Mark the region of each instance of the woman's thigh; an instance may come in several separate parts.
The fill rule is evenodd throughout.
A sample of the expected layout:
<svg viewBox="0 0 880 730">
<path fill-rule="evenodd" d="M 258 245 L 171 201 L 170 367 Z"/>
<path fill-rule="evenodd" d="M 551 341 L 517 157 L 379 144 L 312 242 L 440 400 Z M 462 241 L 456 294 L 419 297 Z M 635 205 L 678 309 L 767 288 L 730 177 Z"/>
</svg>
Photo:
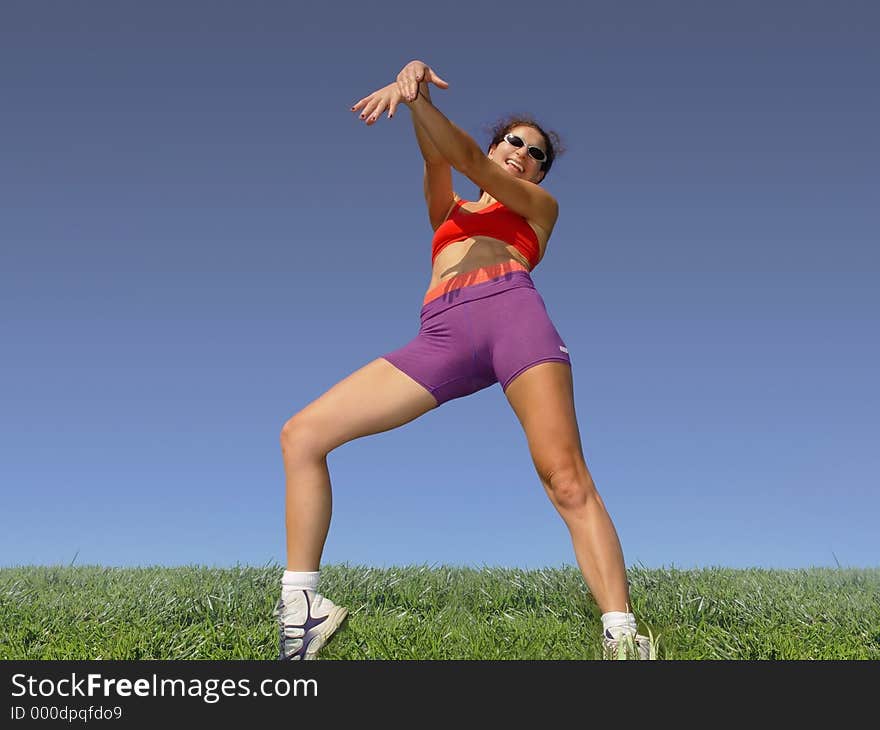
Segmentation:
<svg viewBox="0 0 880 730">
<path fill-rule="evenodd" d="M 326 453 L 353 439 L 390 430 L 410 422 L 438 406 L 435 398 L 421 385 L 383 358 L 378 358 L 344 378 L 302 409 L 287 422 L 282 437 L 297 434 L 292 440 L 308 446 L 309 450 Z"/>
</svg>

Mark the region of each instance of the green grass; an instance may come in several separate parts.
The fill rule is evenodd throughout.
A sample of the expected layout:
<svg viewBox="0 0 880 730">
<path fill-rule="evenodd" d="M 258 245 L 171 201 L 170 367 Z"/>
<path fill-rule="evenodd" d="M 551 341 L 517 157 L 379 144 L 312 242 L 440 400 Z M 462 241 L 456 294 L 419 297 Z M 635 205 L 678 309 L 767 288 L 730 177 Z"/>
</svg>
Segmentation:
<svg viewBox="0 0 880 730">
<path fill-rule="evenodd" d="M 0 659 L 148 659 L 275 660 L 278 637 L 272 611 L 279 592 L 282 565 L 258 568 L 150 567 L 132 569 L 99 567 L 17 567 L 0 569 Z M 350 610 L 348 619 L 322 652 L 323 659 L 365 659 L 590 660 L 600 658 L 601 620 L 579 572 L 573 567 L 533 570 L 423 566 L 380 569 L 362 566 L 336 565 L 322 567 L 321 592 Z M 694 570 L 629 568 L 631 594 L 641 633 L 659 635 L 659 660 L 733 659 L 737 660 L 880 659 L 880 569 L 741 570 L 721 568 Z"/>
</svg>

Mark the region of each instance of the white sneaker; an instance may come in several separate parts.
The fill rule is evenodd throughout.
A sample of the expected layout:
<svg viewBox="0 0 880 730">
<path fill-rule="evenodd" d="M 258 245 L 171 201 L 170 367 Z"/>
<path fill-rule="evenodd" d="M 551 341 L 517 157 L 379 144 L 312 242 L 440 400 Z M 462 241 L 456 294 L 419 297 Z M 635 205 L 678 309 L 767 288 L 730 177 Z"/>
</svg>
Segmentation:
<svg viewBox="0 0 880 730">
<path fill-rule="evenodd" d="M 634 636 L 625 632 L 617 639 L 606 629 L 603 636 L 603 658 L 609 660 L 645 660 L 656 659 L 656 655 L 652 651 L 651 638 L 638 634 Z"/>
<path fill-rule="evenodd" d="M 342 623 L 348 612 L 346 608 L 338 606 L 314 591 L 297 589 L 283 592 L 276 605 L 274 613 L 278 621 L 279 633 L 279 660 L 312 660 Z"/>
</svg>

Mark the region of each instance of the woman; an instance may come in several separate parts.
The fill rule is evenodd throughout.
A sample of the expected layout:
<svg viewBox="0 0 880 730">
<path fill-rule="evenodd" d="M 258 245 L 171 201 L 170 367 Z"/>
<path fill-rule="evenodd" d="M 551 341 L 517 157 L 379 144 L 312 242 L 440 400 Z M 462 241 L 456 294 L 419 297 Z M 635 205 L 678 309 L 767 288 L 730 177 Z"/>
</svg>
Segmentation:
<svg viewBox="0 0 880 730">
<path fill-rule="evenodd" d="M 618 537 L 584 461 L 575 413 L 570 356 L 528 274 L 543 256 L 558 215 L 557 201 L 540 186 L 557 153 L 551 136 L 531 119 L 514 119 L 496 130 L 487 154 L 432 104 L 428 84 L 448 89 L 448 83 L 418 59 L 404 66 L 395 82 L 361 99 L 351 108 L 370 126 L 386 111 L 390 119 L 401 102 L 409 108 L 424 161 L 424 192 L 433 233 L 432 276 L 423 304 L 419 334 L 411 342 L 349 375 L 290 419 L 283 427 L 281 440 L 286 476 L 287 566 L 277 607 L 281 659 L 312 659 L 345 618 L 347 611 L 317 593 L 320 560 L 331 519 L 331 487 L 326 458 L 330 451 L 351 440 L 402 426 L 451 399 L 462 397 L 499 382 L 524 429 L 538 477 L 569 530 L 580 570 L 602 614 L 605 655 L 648 658 L 649 640 L 638 633 L 631 607 L 624 561 Z M 478 201 L 464 201 L 452 190 L 452 166 L 476 184 L 482 192 Z"/>
</svg>

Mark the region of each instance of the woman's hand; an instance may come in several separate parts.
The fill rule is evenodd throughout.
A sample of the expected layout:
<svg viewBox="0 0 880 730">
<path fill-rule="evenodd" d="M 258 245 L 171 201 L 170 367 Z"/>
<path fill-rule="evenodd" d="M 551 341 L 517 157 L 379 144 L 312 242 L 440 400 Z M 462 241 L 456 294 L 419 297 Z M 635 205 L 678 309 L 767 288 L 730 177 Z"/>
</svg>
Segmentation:
<svg viewBox="0 0 880 730">
<path fill-rule="evenodd" d="M 413 60 L 404 67 L 397 76 L 397 84 L 405 102 L 411 102 L 416 99 L 420 82 L 433 83 L 439 87 L 445 89 L 450 85 L 438 75 L 426 64 L 419 60 Z"/>
<path fill-rule="evenodd" d="M 363 98 L 350 108 L 352 112 L 362 108 L 360 118 L 365 120 L 366 125 L 370 126 L 378 120 L 379 115 L 388 108 L 388 118 L 392 118 L 402 97 L 397 83 L 393 82 Z"/>
</svg>

